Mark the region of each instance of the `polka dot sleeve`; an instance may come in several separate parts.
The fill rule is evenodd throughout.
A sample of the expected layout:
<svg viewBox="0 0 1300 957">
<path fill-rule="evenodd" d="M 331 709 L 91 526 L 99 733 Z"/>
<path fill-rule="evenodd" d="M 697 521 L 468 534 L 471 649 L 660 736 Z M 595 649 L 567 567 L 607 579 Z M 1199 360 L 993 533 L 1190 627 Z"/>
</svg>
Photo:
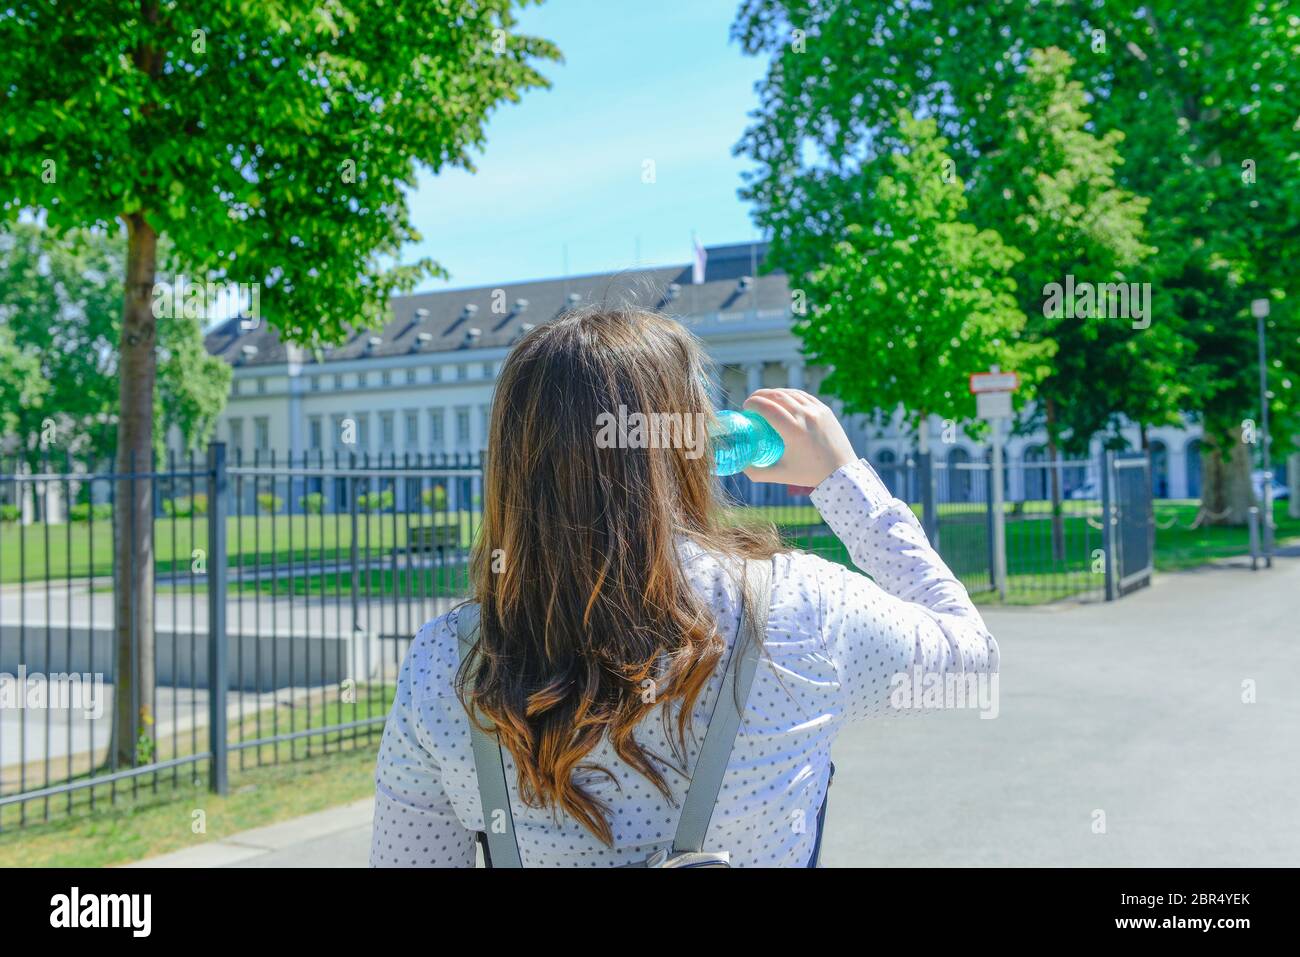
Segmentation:
<svg viewBox="0 0 1300 957">
<path fill-rule="evenodd" d="M 428 723 L 419 706 L 433 704 L 426 683 L 434 627 L 446 629 L 445 618 L 427 624 L 416 637 L 400 671 L 395 699 L 385 726 L 376 771 L 376 795 L 370 858 L 370 867 L 475 867 L 474 835 L 458 819 L 444 787 L 441 769 L 433 757 L 432 743 L 426 739 Z"/>
<path fill-rule="evenodd" d="M 895 677 L 917 667 L 927 674 L 998 672 L 999 649 L 965 589 L 930 545 L 911 508 L 890 494 L 870 465 L 861 460 L 840 468 L 812 492 L 811 499 L 827 523 L 845 545 L 855 565 L 872 579 L 829 562 L 818 577 L 824 637 L 839 677 L 845 718 L 852 719 L 896 713 L 889 700 Z"/>
</svg>

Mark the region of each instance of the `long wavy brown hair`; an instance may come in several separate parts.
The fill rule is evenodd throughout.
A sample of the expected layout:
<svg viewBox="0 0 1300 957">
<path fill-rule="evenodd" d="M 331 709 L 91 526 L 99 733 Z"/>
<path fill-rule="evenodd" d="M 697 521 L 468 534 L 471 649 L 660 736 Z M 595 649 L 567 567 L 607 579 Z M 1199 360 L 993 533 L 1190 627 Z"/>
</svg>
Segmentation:
<svg viewBox="0 0 1300 957">
<path fill-rule="evenodd" d="M 574 311 L 528 332 L 512 350 L 499 376 L 492 409 L 483 495 L 484 524 L 472 557 L 471 576 L 481 611 L 478 641 L 457 675 L 457 691 L 472 721 L 477 709 L 516 761 L 520 795 L 527 804 L 569 814 L 609 846 L 614 842 L 607 807 L 573 779 L 577 771 L 613 774 L 586 759 L 606 734 L 618 756 L 675 803 L 664 768 L 682 771 L 693 707 L 726 649 L 706 601 L 689 586 L 678 553 L 679 538 L 691 539 L 712 551 L 739 558 L 766 558 L 782 548 L 774 526 L 730 520 L 707 447 L 619 447 L 600 440 L 602 415 L 682 413 L 684 421 L 713 423 L 707 361 L 697 339 L 679 324 L 659 314 L 629 307 Z M 637 724 L 660 708 L 673 759 L 650 752 L 635 739 Z"/>
</svg>

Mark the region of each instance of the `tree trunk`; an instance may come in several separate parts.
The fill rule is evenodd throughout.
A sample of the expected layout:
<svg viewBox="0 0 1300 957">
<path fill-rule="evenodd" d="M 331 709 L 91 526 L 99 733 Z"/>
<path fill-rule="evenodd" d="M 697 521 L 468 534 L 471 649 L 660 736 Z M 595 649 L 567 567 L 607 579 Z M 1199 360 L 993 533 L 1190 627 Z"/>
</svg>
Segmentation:
<svg viewBox="0 0 1300 957">
<path fill-rule="evenodd" d="M 141 212 L 125 216 L 128 232 L 125 296 L 119 356 L 119 413 L 116 466 L 119 477 L 115 486 L 114 532 L 115 600 L 114 750 L 119 768 L 154 761 L 154 571 L 152 453 L 153 405 L 156 371 L 156 320 L 152 308 L 158 237 Z"/>
<path fill-rule="evenodd" d="M 1053 560 L 1061 563 L 1065 557 L 1061 478 L 1059 464 L 1059 452 L 1056 436 L 1056 413 L 1054 401 L 1048 398 L 1045 402 L 1045 408 L 1051 505 L 1051 535 Z"/>
<path fill-rule="evenodd" d="M 1202 460 L 1202 506 L 1205 524 L 1242 526 L 1247 524 L 1249 510 L 1256 502 L 1251 480 L 1251 450 L 1241 441 L 1241 427 L 1235 427 L 1225 435 L 1206 434 Z"/>
</svg>

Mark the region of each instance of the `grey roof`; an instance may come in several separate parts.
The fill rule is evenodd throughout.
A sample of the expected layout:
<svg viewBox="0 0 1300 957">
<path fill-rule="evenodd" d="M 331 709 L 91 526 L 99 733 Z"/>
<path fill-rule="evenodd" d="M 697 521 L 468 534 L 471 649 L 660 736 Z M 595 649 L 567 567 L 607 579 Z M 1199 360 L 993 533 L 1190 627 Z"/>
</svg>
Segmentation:
<svg viewBox="0 0 1300 957">
<path fill-rule="evenodd" d="M 708 247 L 705 283 L 693 286 L 691 265 L 502 284 L 394 297 L 390 302 L 391 319 L 381 331 L 359 330 L 346 342 L 322 353 L 323 362 L 509 346 L 517 340 L 527 322 L 537 326 L 572 308 L 588 303 L 631 304 L 657 309 L 673 316 L 691 317 L 734 312 L 789 310 L 790 300 L 786 276 L 778 272 L 756 277 L 749 292 L 740 289 L 740 277 L 753 275 L 755 259 L 761 267 L 765 246 L 746 243 Z M 254 366 L 285 363 L 288 355 L 275 330 L 264 322 L 254 329 L 241 330 L 239 318 L 232 318 L 206 335 L 205 342 L 209 352 L 234 364 Z M 669 296 L 672 284 L 680 286 L 675 299 Z M 245 355 L 245 346 L 255 346 L 256 353 Z"/>
</svg>

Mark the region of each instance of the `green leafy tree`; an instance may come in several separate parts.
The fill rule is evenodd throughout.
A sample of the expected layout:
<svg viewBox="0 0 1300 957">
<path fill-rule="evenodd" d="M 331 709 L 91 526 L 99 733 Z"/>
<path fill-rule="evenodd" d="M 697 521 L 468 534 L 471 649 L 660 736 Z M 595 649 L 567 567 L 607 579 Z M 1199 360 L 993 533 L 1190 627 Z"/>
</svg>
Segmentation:
<svg viewBox="0 0 1300 957">
<path fill-rule="evenodd" d="M 14 406 L 13 420 L 3 431 L 31 464 L 51 452 L 66 451 L 94 461 L 113 459 L 117 435 L 117 344 L 121 322 L 122 280 L 127 248 L 123 237 L 79 229 L 61 237 L 33 222 L 19 222 L 0 234 L 0 322 L 9 329 L 18 345 L 38 359 L 39 374 L 46 384 L 45 401 Z M 196 449 L 206 442 L 225 403 L 231 375 L 230 366 L 206 353 L 199 319 L 180 316 L 159 329 L 158 378 L 154 401 L 154 451 L 161 457 L 166 432 L 175 427 L 185 448 Z"/>
<path fill-rule="evenodd" d="M 25 349 L 16 342 L 13 331 L 6 323 L 0 320 L 0 437 L 14 434 L 18 431 L 24 410 L 41 410 L 50 383 L 41 375 L 40 357 L 29 349 Z"/>
<path fill-rule="evenodd" d="M 15 410 L 15 421 L 4 431 L 21 454 L 34 465 L 44 446 L 97 455 L 112 455 L 117 383 L 114 373 L 115 329 L 120 327 L 124 245 L 75 231 L 61 239 L 37 223 L 19 221 L 0 233 L 0 319 L 25 350 L 39 358 L 40 374 L 49 385 L 45 403 Z M 54 422 L 53 434 L 43 427 L 47 418 Z"/>
<path fill-rule="evenodd" d="M 515 0 L 480 0 L 437 6 L 406 0 L 373 0 L 320 4 L 298 0 L 106 0 L 69 11 L 62 4 L 22 2 L 0 8 L 0 131 L 0 197 L 7 216 L 39 207 L 52 229 L 123 225 L 128 241 L 118 361 L 117 461 L 123 469 L 146 463 L 153 440 L 153 405 L 163 318 L 152 311 L 162 236 L 170 242 L 169 273 L 191 268 L 195 281 L 217 280 L 259 289 L 260 315 L 250 317 L 276 326 L 286 339 L 308 344 L 341 340 L 351 328 L 378 322 L 389 294 L 439 270 L 430 260 L 385 269 L 418 234 L 409 221 L 405 190 L 414 185 L 418 167 L 470 166 L 469 150 L 482 144 L 485 117 L 492 108 L 546 82 L 533 64 L 558 55 L 544 40 L 513 34 Z M 115 745 L 120 761 L 130 763 L 139 732 L 152 733 L 152 482 L 144 480 L 120 487 L 115 559 L 118 568 Z"/>
<path fill-rule="evenodd" d="M 840 240 L 829 247 L 807 274 L 806 291 L 813 314 L 796 326 L 809 359 L 834 367 L 821 386 L 842 399 L 849 413 L 891 412 L 901 405 L 908 423 L 917 428 L 931 414 L 959 420 L 974 418 L 975 410 L 967 379 L 970 372 L 996 365 L 1020 368 L 1033 365 L 1050 353 L 1050 346 L 1032 347 L 1019 336 L 1026 317 L 1017 304 L 1010 272 L 1021 255 L 1003 244 L 996 234 L 960 220 L 968 204 L 960 182 L 947 183 L 941 171 L 950 166 L 934 122 L 900 115 L 892 154 L 864 168 L 857 180 L 859 200 Z M 919 429 L 923 452 L 928 430 Z"/>
<path fill-rule="evenodd" d="M 971 201 L 980 221 L 1024 254 L 1014 271 L 1021 306 L 1029 317 L 1026 335 L 1033 341 L 1054 344 L 1054 360 L 1036 384 L 1033 412 L 1024 426 L 1045 428 L 1049 465 L 1046 476 L 1052 507 L 1053 548 L 1057 561 L 1064 558 L 1061 473 L 1055 466 L 1063 451 L 1072 457 L 1086 456 L 1094 434 L 1116 431 L 1125 420 L 1146 424 L 1178 424 L 1178 410 L 1189 394 L 1175 372 L 1185 350 L 1171 323 L 1154 321 L 1153 297 L 1139 296 L 1145 307 L 1136 310 L 1126 290 L 1155 290 L 1145 266 L 1155 250 L 1144 242 L 1147 200 L 1117 185 L 1116 172 L 1123 162 L 1118 149 L 1124 135 L 1115 129 L 1100 137 L 1090 130 L 1083 85 L 1069 77 L 1074 60 L 1059 48 L 1033 49 L 1000 115 L 985 115 L 986 126 L 1002 125 L 996 143 L 976 161 L 977 178 Z M 1072 278 L 1094 289 L 1125 288 L 1124 302 L 1096 302 L 1082 313 L 1053 306 L 1050 290 L 1062 290 Z M 1110 305 L 1129 307 L 1113 315 Z"/>
<path fill-rule="evenodd" d="M 1249 301 L 1260 296 L 1274 302 L 1268 330 L 1273 365 L 1271 407 L 1279 431 L 1296 431 L 1300 336 L 1296 273 L 1281 251 L 1293 243 L 1300 217 L 1300 166 L 1295 157 L 1295 117 L 1300 114 L 1300 90 L 1295 81 L 1297 22 L 1282 3 L 1226 4 L 1197 0 L 1173 4 L 1110 0 L 1103 4 L 1002 4 L 937 0 L 922 9 L 908 3 L 872 3 L 862 0 L 817 5 L 778 0 L 743 0 L 732 32 L 748 51 L 773 53 L 773 66 L 760 88 L 764 106 L 740 147 L 759 163 L 750 191 L 760 209 L 771 210 L 774 258 L 798 258 L 838 226 L 839 172 L 872 152 L 878 132 L 901 106 L 936 116 L 961 169 L 972 181 L 982 160 L 1006 146 L 1003 112 L 1036 49 L 1058 46 L 1075 59 L 1070 74 L 1082 83 L 1097 136 L 1123 132 L 1116 185 L 1149 199 L 1147 243 L 1157 250 L 1145 267 L 1158 297 L 1154 321 L 1180 340 L 1176 381 L 1188 389 L 1187 411 L 1200 415 L 1206 429 L 1205 498 L 1230 497 L 1222 521 L 1239 521 L 1250 498 L 1244 456 L 1233 456 L 1243 418 L 1258 418 Z M 1168 402 L 1155 390 L 1170 382 L 1148 365 L 1131 378 L 1135 390 L 1145 388 L 1139 422 L 1156 422 Z M 1124 369 L 1125 353 L 1145 346 L 1120 343 L 1099 358 Z M 823 175 L 801 175 L 810 145 L 823 162 Z M 975 206 L 976 223 L 988 209 Z"/>
</svg>

